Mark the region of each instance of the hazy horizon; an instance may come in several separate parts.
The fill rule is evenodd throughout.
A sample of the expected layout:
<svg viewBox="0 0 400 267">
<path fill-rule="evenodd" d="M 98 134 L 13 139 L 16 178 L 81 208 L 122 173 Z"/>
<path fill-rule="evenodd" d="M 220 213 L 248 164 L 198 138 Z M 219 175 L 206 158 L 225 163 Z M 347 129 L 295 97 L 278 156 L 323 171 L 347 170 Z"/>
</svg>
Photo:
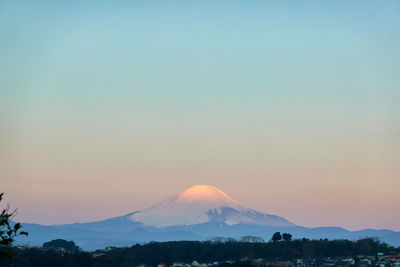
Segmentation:
<svg viewBox="0 0 400 267">
<path fill-rule="evenodd" d="M 301 226 L 337 226 L 352 230 L 370 228 L 400 230 L 400 178 L 400 1 L 350 1 L 321 2 L 317 1 L 200 1 L 112 1 L 62 2 L 46 1 L 0 1 L 0 192 L 5 192 L 5 201 L 19 210 L 17 219 L 23 222 L 54 224 L 94 221 L 121 215 L 148 207 L 195 184 L 211 184 L 246 205 L 270 214 L 275 214 Z"/>
</svg>

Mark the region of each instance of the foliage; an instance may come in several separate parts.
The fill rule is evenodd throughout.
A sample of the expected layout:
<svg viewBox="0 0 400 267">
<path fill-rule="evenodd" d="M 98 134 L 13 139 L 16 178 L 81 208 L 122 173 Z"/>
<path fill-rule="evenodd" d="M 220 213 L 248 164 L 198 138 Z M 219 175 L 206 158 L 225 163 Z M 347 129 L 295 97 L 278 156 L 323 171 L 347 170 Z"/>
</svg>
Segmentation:
<svg viewBox="0 0 400 267">
<path fill-rule="evenodd" d="M 290 241 L 292 239 L 292 235 L 288 233 L 283 233 L 282 236 L 283 240 L 288 241 Z"/>
<path fill-rule="evenodd" d="M 282 236 L 280 232 L 275 232 L 272 237 L 272 241 L 275 242 L 277 242 L 281 240 L 282 238 Z"/>
<path fill-rule="evenodd" d="M 76 245 L 73 241 L 69 241 L 62 239 L 58 239 L 47 242 L 45 242 L 42 246 L 43 248 L 50 249 L 64 249 L 65 251 L 72 252 L 72 253 L 79 252 L 80 250 L 79 246 Z"/>
<path fill-rule="evenodd" d="M 305 239 L 282 242 L 275 242 L 253 243 L 233 241 L 233 242 L 195 241 L 152 242 L 144 245 L 137 244 L 130 247 L 112 249 L 108 251 L 104 250 L 99 250 L 91 253 L 85 252 L 70 253 L 51 249 L 27 248 L 20 251 L 13 261 L 12 266 L 18 267 L 23 266 L 90 266 L 96 267 L 121 266 L 135 266 L 142 264 L 155 266 L 160 263 L 170 265 L 175 262 L 191 263 L 195 260 L 201 263 L 222 262 L 229 260 L 236 262 L 243 258 L 252 259 L 262 258 L 268 260 L 287 260 L 294 261 L 299 258 L 313 258 L 318 259 L 339 256 L 353 257 L 357 255 L 374 255 L 378 252 L 382 252 L 387 255 L 400 253 L 396 249 L 374 239 L 369 238 L 356 241 L 342 240 L 311 240 Z M 3 266 L 1 260 L 0 266 Z"/>
<path fill-rule="evenodd" d="M 24 231 L 19 231 L 22 227 L 20 223 L 13 224 L 12 221 L 13 216 L 16 214 L 16 210 L 10 212 L 10 208 L 8 205 L 1 211 L 0 218 L 0 258 L 5 257 L 11 259 L 14 255 L 7 247 L 11 245 L 14 241 L 15 237 L 19 235 L 28 235 L 28 233 Z M 2 201 L 4 193 L 0 193 L 0 202 Z"/>
<path fill-rule="evenodd" d="M 254 236 L 253 236 L 243 236 L 240 241 L 240 242 L 253 243 L 261 243 L 265 241 L 260 237 Z"/>
</svg>

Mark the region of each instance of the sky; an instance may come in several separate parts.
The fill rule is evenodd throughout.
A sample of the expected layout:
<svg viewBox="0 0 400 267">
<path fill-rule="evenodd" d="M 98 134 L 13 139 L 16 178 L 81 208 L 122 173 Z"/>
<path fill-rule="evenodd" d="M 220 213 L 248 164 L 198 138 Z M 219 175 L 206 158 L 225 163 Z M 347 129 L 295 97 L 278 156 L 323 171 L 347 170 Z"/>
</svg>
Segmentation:
<svg viewBox="0 0 400 267">
<path fill-rule="evenodd" d="M 279 215 L 297 224 L 307 226 L 341 226 L 347 229 L 382 228 L 400 231 L 400 45 L 400 2 L 396 1 L 152 1 L 0 1 L 0 189 L 11 206 L 18 209 L 17 219 L 23 222 L 49 224 L 93 221 L 121 215 L 147 207 L 195 184 L 212 184 L 244 204 L 267 213 Z"/>
</svg>

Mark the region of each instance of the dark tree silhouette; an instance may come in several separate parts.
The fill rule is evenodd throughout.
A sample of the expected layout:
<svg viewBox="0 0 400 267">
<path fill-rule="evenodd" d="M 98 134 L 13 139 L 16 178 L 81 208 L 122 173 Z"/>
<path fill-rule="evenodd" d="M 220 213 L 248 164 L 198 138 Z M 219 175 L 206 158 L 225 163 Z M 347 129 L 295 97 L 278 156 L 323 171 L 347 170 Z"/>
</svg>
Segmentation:
<svg viewBox="0 0 400 267">
<path fill-rule="evenodd" d="M 66 251 L 74 253 L 79 252 L 80 250 L 79 246 L 76 245 L 73 241 L 69 241 L 62 239 L 57 239 L 47 242 L 45 242 L 42 246 L 43 248 L 52 249 L 63 249 Z"/>
<path fill-rule="evenodd" d="M 19 231 L 22 227 L 20 223 L 13 224 L 12 221 L 13 216 L 16 214 L 16 210 L 10 211 L 9 204 L 1 211 L 0 218 L 0 257 L 6 257 L 11 259 L 15 254 L 6 249 L 14 242 L 14 238 L 19 235 L 28 235 L 28 233 L 24 231 Z M 4 193 L 0 193 L 0 203 L 3 198 Z"/>
<path fill-rule="evenodd" d="M 191 263 L 195 260 L 199 262 L 225 262 L 227 259 L 236 263 L 222 266 L 243 266 L 246 262 L 240 262 L 244 257 L 250 260 L 261 258 L 271 262 L 278 260 L 288 260 L 293 262 L 300 258 L 306 258 L 315 259 L 318 267 L 324 258 L 337 256 L 354 257 L 358 255 L 376 255 L 379 251 L 387 255 L 397 255 L 400 251 L 393 247 L 372 238 L 368 238 L 356 241 L 344 240 L 317 240 L 299 239 L 288 242 L 270 242 L 254 243 L 240 242 L 186 241 L 152 242 L 145 244 L 135 244 L 130 247 L 108 249 L 91 252 L 80 252 L 72 253 L 58 249 L 28 248 L 9 247 L 18 254 L 10 265 L 7 259 L 0 259 L 0 266 L 24 267 L 29 266 L 85 267 L 90 266 L 94 267 L 137 266 L 143 264 L 150 266 L 156 266 L 160 263 L 164 263 L 170 266 L 175 262 Z M 267 266 L 277 266 L 271 264 Z"/>
<path fill-rule="evenodd" d="M 282 236 L 280 232 L 275 232 L 272 237 L 272 241 L 275 242 L 277 242 L 281 240 L 282 238 Z"/>
<path fill-rule="evenodd" d="M 292 237 L 292 235 L 288 233 L 283 233 L 282 236 L 283 240 L 287 241 L 291 241 Z"/>
<path fill-rule="evenodd" d="M 240 241 L 240 242 L 251 243 L 261 243 L 265 241 L 260 237 L 252 236 L 251 236 L 243 236 Z"/>
</svg>

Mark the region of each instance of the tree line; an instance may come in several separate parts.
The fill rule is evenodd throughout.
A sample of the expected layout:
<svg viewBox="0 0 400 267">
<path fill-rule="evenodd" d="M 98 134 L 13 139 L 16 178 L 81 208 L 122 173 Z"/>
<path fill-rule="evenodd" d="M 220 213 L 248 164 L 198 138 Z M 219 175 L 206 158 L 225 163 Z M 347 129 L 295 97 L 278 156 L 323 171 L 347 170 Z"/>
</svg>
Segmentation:
<svg viewBox="0 0 400 267">
<path fill-rule="evenodd" d="M 233 240 L 218 242 L 214 240 L 210 241 L 184 241 L 162 242 L 151 242 L 143 245 L 137 244 L 130 247 L 114 248 L 108 251 L 102 250 L 91 252 L 84 252 L 76 249 L 74 244 L 68 243 L 76 252 L 70 252 L 58 249 L 28 248 L 20 249 L 14 248 L 12 252 L 16 254 L 12 261 L 0 260 L 0 266 L 61 266 L 91 266 L 95 267 L 120 266 L 136 266 L 140 264 L 155 265 L 162 263 L 169 265 L 175 262 L 189 263 L 195 260 L 207 263 L 217 261 L 222 262 L 227 260 L 238 261 L 244 258 L 251 259 L 263 258 L 269 260 L 294 260 L 300 258 L 307 258 L 320 259 L 335 256 L 375 255 L 379 252 L 385 253 L 386 255 L 400 253 L 400 250 L 371 238 L 362 239 L 357 241 L 343 240 L 310 240 L 305 239 L 270 242 L 245 242 Z"/>
</svg>

